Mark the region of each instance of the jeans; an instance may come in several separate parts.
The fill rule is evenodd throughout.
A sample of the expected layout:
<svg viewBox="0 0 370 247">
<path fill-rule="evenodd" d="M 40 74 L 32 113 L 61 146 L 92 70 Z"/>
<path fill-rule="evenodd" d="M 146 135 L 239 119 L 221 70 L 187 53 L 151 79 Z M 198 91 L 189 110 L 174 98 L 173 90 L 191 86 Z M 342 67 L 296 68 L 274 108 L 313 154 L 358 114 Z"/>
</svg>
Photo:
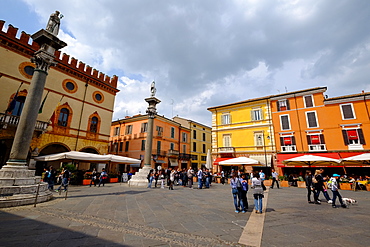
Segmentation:
<svg viewBox="0 0 370 247">
<path fill-rule="evenodd" d="M 54 180 L 53 179 L 49 179 L 48 182 L 48 189 L 50 190 L 54 190 Z"/>
<path fill-rule="evenodd" d="M 102 183 L 104 187 L 105 183 L 105 179 L 101 178 L 100 179 L 98 186 L 99 186 L 99 188 Z"/>
<path fill-rule="evenodd" d="M 320 191 L 322 192 L 324 196 L 327 201 L 331 200 L 327 192 L 327 191 L 322 188 L 318 189 L 317 188 L 315 195 L 315 201 L 317 201 L 319 197 Z"/>
<path fill-rule="evenodd" d="M 279 183 L 277 179 L 275 178 L 274 177 L 272 183 L 271 188 L 273 188 L 276 181 L 277 187 L 278 189 L 279 187 Z"/>
<path fill-rule="evenodd" d="M 261 214 L 262 212 L 262 201 L 263 195 L 261 194 L 254 194 L 254 198 L 255 210 L 260 212 Z"/>
<path fill-rule="evenodd" d="M 208 177 L 207 176 L 206 181 L 205 187 L 208 188 L 210 187 L 210 177 Z"/>
<path fill-rule="evenodd" d="M 62 182 L 61 184 L 57 190 L 60 190 L 63 185 L 65 192 L 67 190 L 68 186 L 68 178 L 64 178 L 63 177 Z"/>
<path fill-rule="evenodd" d="M 247 191 L 243 190 L 241 192 L 242 196 L 243 206 L 244 211 L 247 211 L 248 207 L 247 195 Z"/>
<path fill-rule="evenodd" d="M 153 180 L 153 176 L 150 176 L 149 178 L 148 187 L 146 188 L 151 188 Z"/>
<path fill-rule="evenodd" d="M 198 189 L 202 189 L 203 185 L 203 183 L 202 178 L 199 178 L 198 176 Z"/>
<path fill-rule="evenodd" d="M 305 187 L 307 188 L 307 196 L 308 202 L 311 202 L 311 193 L 315 193 L 310 186 Z M 316 197 L 314 194 L 314 198 L 316 202 Z"/>
<path fill-rule="evenodd" d="M 238 211 L 242 211 L 240 210 L 244 211 L 244 205 L 242 195 L 242 190 L 240 189 L 239 188 L 237 193 L 233 193 L 232 195 L 233 195 L 235 210 Z"/>
<path fill-rule="evenodd" d="M 335 205 L 336 198 L 338 197 L 339 201 L 340 204 L 343 205 L 342 197 L 339 192 L 340 191 L 332 191 L 333 194 L 332 205 Z"/>
</svg>

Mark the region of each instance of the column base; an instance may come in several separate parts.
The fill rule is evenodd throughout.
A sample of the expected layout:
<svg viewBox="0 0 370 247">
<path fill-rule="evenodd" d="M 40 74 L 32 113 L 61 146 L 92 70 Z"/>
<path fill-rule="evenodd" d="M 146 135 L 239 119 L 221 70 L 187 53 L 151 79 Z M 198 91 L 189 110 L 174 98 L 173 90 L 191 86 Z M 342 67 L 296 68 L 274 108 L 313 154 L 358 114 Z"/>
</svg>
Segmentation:
<svg viewBox="0 0 370 247">
<path fill-rule="evenodd" d="M 128 182 L 129 183 L 129 187 L 140 187 L 147 188 L 148 184 L 148 181 L 147 176 L 149 173 L 151 169 L 153 169 L 154 168 L 144 166 L 143 168 L 139 169 L 139 172 L 138 172 L 134 175 L 132 177 Z"/>
</svg>

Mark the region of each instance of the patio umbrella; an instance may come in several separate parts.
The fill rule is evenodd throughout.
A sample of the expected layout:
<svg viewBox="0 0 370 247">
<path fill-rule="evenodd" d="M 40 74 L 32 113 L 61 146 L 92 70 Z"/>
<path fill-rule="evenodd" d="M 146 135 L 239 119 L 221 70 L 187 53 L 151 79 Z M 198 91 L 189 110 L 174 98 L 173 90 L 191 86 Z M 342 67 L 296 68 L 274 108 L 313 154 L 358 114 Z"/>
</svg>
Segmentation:
<svg viewBox="0 0 370 247">
<path fill-rule="evenodd" d="M 236 157 L 238 158 L 234 158 L 222 161 L 219 162 L 219 165 L 250 165 L 259 164 L 260 162 L 254 159 L 249 158 L 245 157 Z"/>
<path fill-rule="evenodd" d="M 312 165 L 318 165 L 327 163 L 331 163 L 336 162 L 334 163 L 338 163 L 342 162 L 338 159 L 330 158 L 321 156 L 311 155 L 304 155 L 300 156 L 289 159 L 283 161 L 284 164 L 297 163 L 299 163 L 311 166 Z"/>
<path fill-rule="evenodd" d="M 353 156 L 346 158 L 342 159 L 345 161 L 353 161 L 357 162 L 359 161 L 365 164 L 370 164 L 370 153 L 364 153 L 362 154 Z"/>
<path fill-rule="evenodd" d="M 209 148 L 208 150 L 206 160 L 206 165 L 205 165 L 207 169 L 212 169 L 212 161 L 211 152 Z"/>
</svg>

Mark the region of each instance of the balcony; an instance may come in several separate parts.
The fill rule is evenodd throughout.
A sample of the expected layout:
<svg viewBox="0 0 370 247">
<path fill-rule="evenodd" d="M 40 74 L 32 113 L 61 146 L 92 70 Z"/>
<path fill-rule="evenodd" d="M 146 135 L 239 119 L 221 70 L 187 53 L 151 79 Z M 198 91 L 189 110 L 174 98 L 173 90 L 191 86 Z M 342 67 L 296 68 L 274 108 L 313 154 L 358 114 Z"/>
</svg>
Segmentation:
<svg viewBox="0 0 370 247">
<path fill-rule="evenodd" d="M 317 144 L 315 145 L 308 145 L 309 149 L 309 151 L 326 151 L 326 145 L 324 144 Z"/>
<path fill-rule="evenodd" d="M 294 152 L 298 151 L 296 149 L 296 145 L 291 145 L 287 146 L 281 146 L 281 151 L 284 152 Z"/>
<path fill-rule="evenodd" d="M 189 154 L 184 153 L 180 153 L 179 156 L 179 160 L 186 160 L 187 161 L 191 159 L 191 155 Z"/>
<path fill-rule="evenodd" d="M 219 147 L 218 149 L 218 153 L 235 153 L 235 148 L 233 147 Z"/>
<path fill-rule="evenodd" d="M 17 127 L 19 122 L 19 116 L 15 116 L 2 113 L 0 113 L 0 127 L 4 129 L 8 128 L 9 127 Z M 38 121 L 37 121 L 35 125 L 35 131 L 38 131 L 45 132 L 48 126 L 48 122 Z"/>
<path fill-rule="evenodd" d="M 172 149 L 168 150 L 167 155 L 169 157 L 178 157 L 179 155 L 179 151 L 177 150 L 170 150 Z"/>
</svg>

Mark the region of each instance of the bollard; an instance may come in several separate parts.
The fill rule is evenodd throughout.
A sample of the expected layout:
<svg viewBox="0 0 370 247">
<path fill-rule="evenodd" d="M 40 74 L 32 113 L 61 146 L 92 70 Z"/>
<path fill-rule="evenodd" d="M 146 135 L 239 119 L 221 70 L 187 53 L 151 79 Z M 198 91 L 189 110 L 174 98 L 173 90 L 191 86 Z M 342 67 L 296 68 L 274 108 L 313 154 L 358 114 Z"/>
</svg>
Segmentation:
<svg viewBox="0 0 370 247">
<path fill-rule="evenodd" d="M 34 207 L 36 207 L 38 197 L 40 185 L 40 183 L 39 181 L 36 193 Z"/>
</svg>

